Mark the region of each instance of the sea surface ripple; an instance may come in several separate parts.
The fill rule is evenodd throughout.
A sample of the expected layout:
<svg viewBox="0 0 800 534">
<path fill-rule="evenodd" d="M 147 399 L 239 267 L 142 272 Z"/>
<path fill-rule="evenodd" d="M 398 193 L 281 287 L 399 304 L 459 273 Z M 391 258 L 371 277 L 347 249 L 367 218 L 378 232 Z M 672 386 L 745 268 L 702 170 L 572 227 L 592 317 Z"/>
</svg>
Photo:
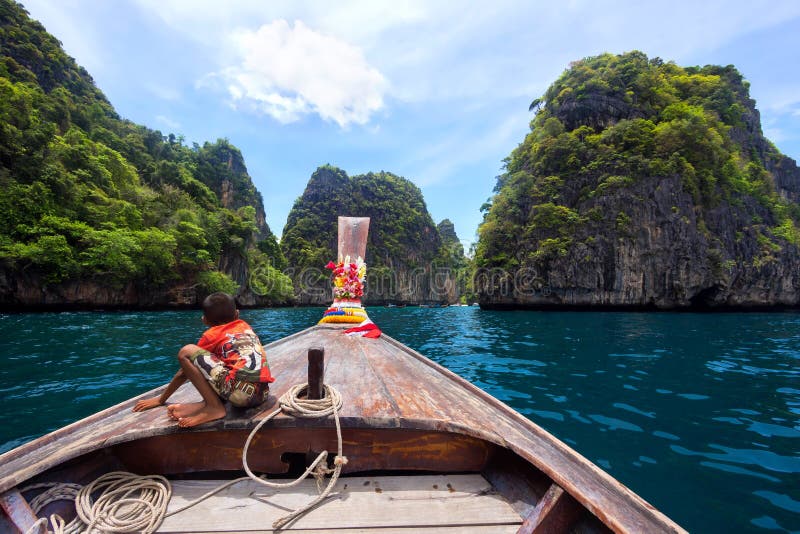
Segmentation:
<svg viewBox="0 0 800 534">
<path fill-rule="evenodd" d="M 370 317 L 388 334 L 476 384 L 560 438 L 692 532 L 800 532 L 800 314 L 786 313 L 711 314 L 555 312 L 491 312 L 472 307 L 428 308 L 375 308 L 369 308 Z M 171 312 L 0 314 L 0 348 L 6 362 L 0 368 L 0 391 L 5 409 L 0 414 L 0 453 L 34 438 L 168 381 L 176 370 L 175 354 L 182 344 L 195 341 L 202 332 L 199 312 Z M 315 323 L 322 309 L 243 310 L 242 314 L 267 344 Z"/>
</svg>

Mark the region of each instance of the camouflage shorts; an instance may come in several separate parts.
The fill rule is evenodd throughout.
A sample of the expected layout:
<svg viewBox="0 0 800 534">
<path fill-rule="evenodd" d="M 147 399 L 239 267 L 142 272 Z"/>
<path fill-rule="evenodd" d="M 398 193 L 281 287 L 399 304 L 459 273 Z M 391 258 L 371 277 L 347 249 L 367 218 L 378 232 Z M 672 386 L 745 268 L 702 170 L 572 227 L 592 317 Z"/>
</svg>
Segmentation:
<svg viewBox="0 0 800 534">
<path fill-rule="evenodd" d="M 269 384 L 260 382 L 250 382 L 232 379 L 228 381 L 229 370 L 215 355 L 205 349 L 199 349 L 190 358 L 209 383 L 214 391 L 223 399 L 238 407 L 247 408 L 259 405 L 267 399 L 269 391 Z"/>
</svg>

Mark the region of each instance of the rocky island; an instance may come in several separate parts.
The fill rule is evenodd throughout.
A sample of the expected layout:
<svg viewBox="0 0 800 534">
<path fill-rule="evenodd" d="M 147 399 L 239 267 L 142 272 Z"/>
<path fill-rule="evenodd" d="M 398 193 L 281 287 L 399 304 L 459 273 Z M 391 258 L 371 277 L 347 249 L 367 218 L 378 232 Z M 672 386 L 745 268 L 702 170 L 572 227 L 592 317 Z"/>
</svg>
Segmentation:
<svg viewBox="0 0 800 534">
<path fill-rule="evenodd" d="M 498 178 L 494 197 L 485 206 L 476 254 L 476 287 L 482 308 L 578 308 L 707 309 L 793 307 L 800 305 L 800 171 L 793 160 L 782 155 L 762 134 L 759 115 L 742 75 L 732 66 L 683 67 L 635 52 L 619 55 L 606 54 L 577 61 L 530 108 L 536 112 L 529 134 L 507 159 L 506 172 Z"/>
<path fill-rule="evenodd" d="M 371 217 L 366 304 L 452 304 L 476 293 L 483 308 L 562 308 L 709 309 L 797 307 L 800 303 L 800 169 L 764 137 L 747 82 L 733 66 L 682 67 L 636 52 L 587 58 L 573 63 L 532 107 L 531 131 L 507 159 L 491 200 L 485 204 L 474 261 L 469 261 L 449 219 L 435 225 L 419 188 L 406 179 L 384 171 L 352 176 L 328 164 L 314 172 L 290 213 L 280 241 L 266 223 L 262 197 L 248 173 L 242 153 L 226 139 L 186 146 L 182 137 L 153 130 L 121 118 L 87 72 L 62 50 L 61 44 L 14 1 L 0 0 L 0 309 L 131 308 L 194 307 L 209 291 L 235 292 L 239 306 L 324 305 L 331 299 L 326 263 L 334 259 L 338 215 Z"/>
<path fill-rule="evenodd" d="M 298 303 L 308 305 L 325 305 L 331 301 L 329 273 L 322 268 L 327 262 L 336 259 L 337 219 L 339 215 L 365 216 L 371 219 L 366 261 L 368 268 L 364 304 L 448 304 L 457 302 L 463 292 L 469 264 L 451 222 L 446 220 L 435 226 L 419 188 L 408 180 L 388 172 L 370 173 L 350 177 L 344 171 L 329 164 L 317 169 L 310 178 L 304 192 L 290 211 L 280 244 L 290 267 Z"/>
<path fill-rule="evenodd" d="M 241 152 L 226 139 L 186 146 L 181 138 L 123 120 L 85 70 L 63 51 L 60 42 L 29 16 L 19 3 L 0 1 L 0 308 L 15 311 L 29 309 L 195 307 L 206 294 L 219 290 L 235 293 L 239 306 L 323 305 L 330 301 L 326 263 L 335 258 L 336 216 L 346 214 L 372 217 L 367 303 L 456 303 L 468 278 L 468 263 L 451 222 L 442 220 L 442 236 L 428 213 L 421 191 L 407 179 L 383 172 L 350 177 L 330 165 L 316 171 L 290 213 L 281 245 L 266 223 L 262 196 L 252 183 Z"/>
<path fill-rule="evenodd" d="M 65 53 L 59 43 L 16 2 L 0 1 L 0 307 L 10 310 L 84 308 L 144 308 L 193 306 L 206 294 L 220 289 L 236 293 L 241 305 L 275 305 L 292 302 L 291 280 L 279 271 L 284 262 L 277 240 L 266 224 L 262 198 L 249 177 L 240 151 L 226 140 L 187 147 L 180 138 L 121 119 L 87 72 Z"/>
</svg>

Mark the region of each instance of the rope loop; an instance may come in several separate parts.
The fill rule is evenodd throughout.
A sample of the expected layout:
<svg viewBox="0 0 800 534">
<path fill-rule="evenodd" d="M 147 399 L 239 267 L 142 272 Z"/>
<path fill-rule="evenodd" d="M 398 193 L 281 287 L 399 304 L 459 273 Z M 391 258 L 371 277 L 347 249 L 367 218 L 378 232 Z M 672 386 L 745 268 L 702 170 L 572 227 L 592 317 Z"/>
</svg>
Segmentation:
<svg viewBox="0 0 800 534">
<path fill-rule="evenodd" d="M 324 398 L 317 400 L 302 398 L 308 392 L 308 383 L 292 386 L 279 400 L 279 408 L 268 415 L 255 426 L 246 440 L 242 453 L 243 466 L 248 476 L 231 480 L 167 515 L 166 510 L 173 491 L 168 480 L 160 475 L 142 476 L 118 471 L 107 473 L 86 486 L 62 483 L 46 483 L 27 486 L 21 492 L 44 487 L 49 488 L 30 502 L 36 514 L 46 505 L 59 500 L 74 500 L 78 517 L 66 525 L 63 519 L 55 514 L 49 517 L 54 534 L 75 534 L 97 530 L 108 533 L 139 532 L 148 534 L 154 532 L 166 517 L 182 512 L 224 489 L 249 478 L 263 485 L 274 488 L 289 488 L 297 485 L 310 475 L 315 476 L 319 494 L 313 501 L 274 522 L 272 527 L 278 530 L 328 497 L 348 460 L 342 453 L 342 437 L 338 412 L 344 403 L 336 388 L 324 384 Z M 338 447 L 332 470 L 327 465 L 328 451 L 322 451 L 298 479 L 287 483 L 276 483 L 254 475 L 247 462 L 247 454 L 253 438 L 261 428 L 282 411 L 298 418 L 315 418 L 333 415 L 337 434 Z M 47 518 L 41 518 L 28 529 L 27 534 L 37 531 L 40 526 L 47 524 Z M 330 473 L 331 478 L 327 486 L 322 489 L 322 481 Z M 91 495 L 100 493 L 95 501 Z"/>
<path fill-rule="evenodd" d="M 341 428 L 338 413 L 343 404 L 341 396 L 337 390 L 331 386 L 324 384 L 324 396 L 318 400 L 314 400 L 300 397 L 308 391 L 308 383 L 293 385 L 279 400 L 280 408 L 271 413 L 254 428 L 248 438 L 243 449 L 243 467 L 250 478 L 260 484 L 274 488 L 288 488 L 298 484 L 312 473 L 315 477 L 320 495 L 308 504 L 275 521 L 272 526 L 276 529 L 280 529 L 288 523 L 323 501 L 329 495 L 336 483 L 347 460 L 342 453 L 342 443 Z M 253 474 L 247 462 L 247 453 L 252 440 L 262 426 L 282 411 L 292 416 L 307 418 L 323 417 L 333 414 L 337 435 L 338 448 L 333 470 L 329 469 L 326 461 L 329 451 L 322 451 L 300 477 L 294 481 L 287 483 L 273 483 Z M 322 491 L 321 482 L 324 476 L 329 473 L 333 473 L 326 488 Z"/>
<path fill-rule="evenodd" d="M 74 534 L 96 530 L 109 533 L 134 532 L 153 533 L 163 521 L 172 492 L 170 482 L 161 475 L 141 476 L 130 473 L 117 471 L 105 474 L 86 486 L 64 483 L 48 483 L 29 486 L 21 491 L 26 491 L 43 487 L 50 487 L 31 501 L 31 506 L 36 514 L 48 504 L 60 500 L 74 500 L 77 517 L 68 524 L 57 514 L 50 515 L 50 523 L 54 534 Z M 34 532 L 42 525 L 47 525 L 47 519 L 42 518 L 29 528 L 27 532 Z M 101 492 L 96 501 L 92 497 L 92 493 Z"/>
<path fill-rule="evenodd" d="M 75 498 L 82 487 L 79 484 L 51 482 L 42 483 L 29 485 L 21 489 L 19 493 L 22 493 L 36 489 L 47 488 L 43 491 L 28 503 L 37 516 L 43 508 L 49 504 L 62 500 L 74 502 Z M 49 521 L 55 534 L 78 534 L 83 531 L 85 526 L 77 516 L 68 524 L 57 514 L 50 514 Z M 29 527 L 26 533 L 39 532 L 41 526 L 47 528 L 48 518 L 42 517 Z"/>
</svg>

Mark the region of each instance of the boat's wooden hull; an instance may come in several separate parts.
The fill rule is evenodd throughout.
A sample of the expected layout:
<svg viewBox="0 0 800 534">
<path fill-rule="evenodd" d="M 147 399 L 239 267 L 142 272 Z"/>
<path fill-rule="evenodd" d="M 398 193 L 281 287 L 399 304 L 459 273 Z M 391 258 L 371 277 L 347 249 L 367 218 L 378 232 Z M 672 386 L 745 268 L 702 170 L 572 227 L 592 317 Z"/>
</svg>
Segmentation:
<svg viewBox="0 0 800 534">
<path fill-rule="evenodd" d="M 325 348 L 325 382 L 336 388 L 345 400 L 341 413 L 345 454 L 349 460 L 344 473 L 481 473 L 520 513 L 521 531 L 566 532 L 582 524 L 585 531 L 652 532 L 680 532 L 681 528 L 624 486 L 538 426 L 468 382 L 385 335 L 376 340 L 342 335 L 341 328 L 316 326 L 266 346 L 274 376 L 273 395 L 266 405 L 250 412 L 230 413 L 225 419 L 190 430 L 178 429 L 161 408 L 142 413 L 130 412 L 136 398 L 57 431 L 0 456 L 0 502 L 6 510 L 18 505 L 16 490 L 34 479 L 73 479 L 81 484 L 105 470 L 122 468 L 139 473 L 160 473 L 182 477 L 194 473 L 238 472 L 241 468 L 241 449 L 250 430 L 275 407 L 275 399 L 295 384 L 306 382 L 306 351 L 313 346 Z M 251 446 L 248 462 L 255 471 L 278 475 L 291 470 L 293 462 L 302 462 L 309 452 L 337 449 L 332 419 L 301 420 L 281 414 L 264 427 Z M 188 385 L 180 389 L 171 402 L 197 401 L 196 392 Z M 15 522 L 12 512 L 6 512 L 4 522 Z"/>
</svg>

